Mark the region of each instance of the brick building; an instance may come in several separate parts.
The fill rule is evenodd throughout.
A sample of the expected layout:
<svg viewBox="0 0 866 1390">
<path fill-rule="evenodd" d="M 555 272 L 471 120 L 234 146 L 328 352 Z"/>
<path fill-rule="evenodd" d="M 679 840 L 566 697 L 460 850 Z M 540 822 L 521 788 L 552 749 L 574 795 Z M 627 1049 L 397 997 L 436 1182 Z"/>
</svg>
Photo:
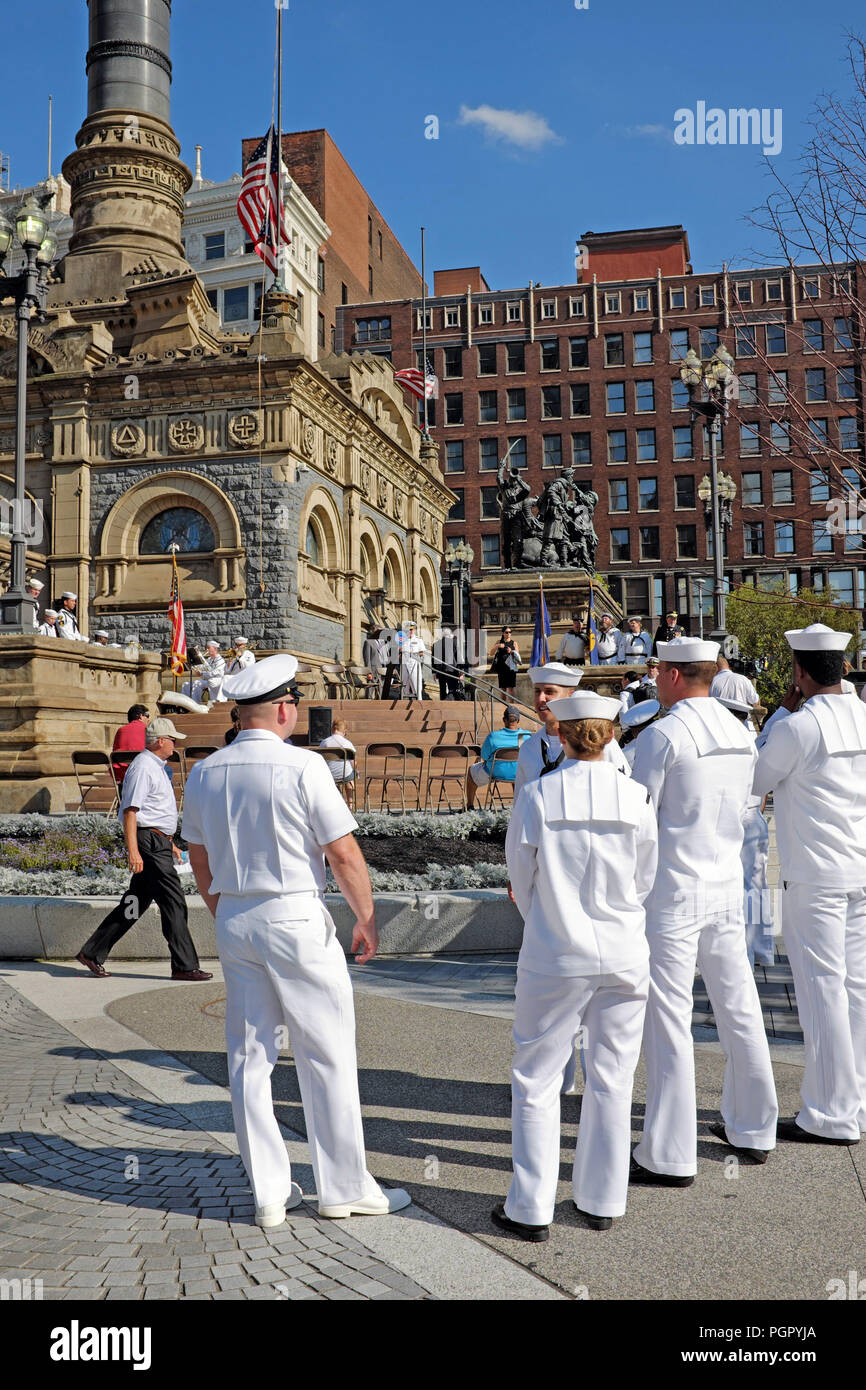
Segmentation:
<svg viewBox="0 0 866 1390">
<path fill-rule="evenodd" d="M 283 134 L 282 139 L 283 158 L 292 178 L 331 230 L 326 243 L 317 249 L 318 313 L 317 333 L 319 349 L 343 351 L 336 335 L 338 306 L 379 300 L 410 299 L 421 295 L 421 275 L 326 130 L 322 129 Z M 244 169 L 261 136 L 242 141 L 242 159 Z"/>
<path fill-rule="evenodd" d="M 440 383 L 439 400 L 429 403 L 431 431 L 440 443 L 448 482 L 459 495 L 446 526 L 446 539 L 464 538 L 474 547 L 477 572 L 500 565 L 496 467 L 508 448 L 537 496 L 550 476 L 572 463 L 576 481 L 596 491 L 597 568 L 623 606 L 653 623 L 672 606 L 698 631 L 700 610 L 712 614 L 712 543 L 698 489 L 709 468 L 709 443 L 704 426 L 693 419 L 678 370 L 690 346 L 707 359 L 719 343 L 735 356 L 738 394 L 723 430 L 719 466 L 737 485 L 724 565 L 727 583 L 795 591 L 810 584 L 859 609 L 866 605 L 866 556 L 858 514 L 864 489 L 863 399 L 858 328 L 860 302 L 856 268 L 790 267 L 694 274 L 682 226 L 585 235 L 578 247 L 576 284 L 491 291 L 478 267 L 437 273 L 427 308 L 427 352 Z M 394 300 L 346 307 L 338 313 L 338 340 L 347 350 L 383 352 L 400 368 L 420 362 L 421 303 Z M 848 534 L 835 534 L 827 516 L 845 499 Z"/>
</svg>

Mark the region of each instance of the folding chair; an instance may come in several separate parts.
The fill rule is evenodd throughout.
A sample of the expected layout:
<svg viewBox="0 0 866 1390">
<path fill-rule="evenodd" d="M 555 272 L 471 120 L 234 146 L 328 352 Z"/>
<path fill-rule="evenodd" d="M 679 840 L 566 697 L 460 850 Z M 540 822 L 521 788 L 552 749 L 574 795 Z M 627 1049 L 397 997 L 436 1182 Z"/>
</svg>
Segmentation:
<svg viewBox="0 0 866 1390">
<path fill-rule="evenodd" d="M 352 698 L 351 687 L 347 679 L 344 668 L 339 664 L 330 663 L 322 666 L 321 671 L 327 690 L 327 698 L 334 699 Z"/>
<path fill-rule="evenodd" d="M 184 789 L 191 770 L 195 763 L 209 756 L 218 750 L 216 745 L 195 745 L 176 750 L 176 752 L 181 753 L 183 762 L 182 781 Z"/>
<path fill-rule="evenodd" d="M 406 748 L 400 741 L 387 743 L 372 743 L 367 745 L 365 757 L 365 774 L 363 800 L 363 808 L 367 810 L 371 809 L 369 802 L 369 787 L 376 782 L 381 782 L 382 786 L 379 810 L 385 811 L 386 793 L 391 782 L 397 783 L 400 793 L 401 811 L 405 813 Z M 380 766 L 376 770 L 376 760 L 381 760 Z M 371 758 L 373 761 L 373 771 L 371 771 Z"/>
<path fill-rule="evenodd" d="M 486 809 L 492 809 L 497 795 L 501 806 L 505 809 L 506 801 L 503 795 L 503 787 L 508 786 L 512 788 L 512 795 L 510 799 L 513 803 L 515 781 L 508 778 L 496 778 L 496 769 L 503 764 L 516 764 L 519 756 L 519 747 L 498 749 L 494 750 L 491 766 L 490 780 L 487 786 L 487 794 L 484 805 Z"/>
<path fill-rule="evenodd" d="M 326 748 L 316 747 L 311 750 L 317 753 L 327 762 L 335 765 L 339 764 L 340 776 L 335 778 L 335 783 L 348 804 L 354 808 L 355 800 L 355 785 L 354 766 L 350 769 L 349 764 L 354 764 L 358 756 L 354 749 L 338 748 Z"/>
<path fill-rule="evenodd" d="M 404 782 L 409 785 L 416 785 L 416 803 L 414 809 L 420 811 L 422 807 L 422 789 L 424 754 L 423 748 L 414 746 L 407 746 L 405 750 L 406 762 L 406 769 L 404 775 Z M 414 765 L 415 771 L 411 771 Z"/>
<path fill-rule="evenodd" d="M 176 747 L 174 751 L 167 760 L 167 764 L 177 768 L 177 780 L 172 779 L 172 787 L 176 798 L 179 814 L 182 810 L 185 788 L 186 774 L 185 761 L 180 749 Z"/>
<path fill-rule="evenodd" d="M 75 750 L 70 754 L 81 798 L 77 811 L 92 809 L 86 804 L 89 796 L 97 801 L 107 798 L 110 802 L 108 808 L 94 807 L 94 811 L 101 811 L 107 816 L 113 815 L 119 806 L 120 794 L 110 756 L 105 752 L 94 750 Z"/>
<path fill-rule="evenodd" d="M 126 771 L 131 763 L 138 755 L 139 750 L 132 751 L 114 751 L 109 755 L 115 775 L 115 779 L 119 787 L 121 787 Z M 117 771 L 118 767 L 123 769 L 122 775 L 118 776 Z"/>
<path fill-rule="evenodd" d="M 440 812 L 443 793 L 446 799 L 446 809 L 450 811 L 456 809 L 467 810 L 466 780 L 472 751 L 465 745 L 452 744 L 452 745 L 441 744 L 428 749 L 428 771 L 426 793 L 426 810 L 431 811 L 431 798 L 433 785 L 438 783 L 439 791 L 435 810 Z M 458 781 L 460 789 L 460 803 L 458 808 L 451 806 L 451 796 L 446 788 L 446 784 L 453 781 Z M 442 772 L 433 772 L 434 765 L 442 767 Z"/>
</svg>

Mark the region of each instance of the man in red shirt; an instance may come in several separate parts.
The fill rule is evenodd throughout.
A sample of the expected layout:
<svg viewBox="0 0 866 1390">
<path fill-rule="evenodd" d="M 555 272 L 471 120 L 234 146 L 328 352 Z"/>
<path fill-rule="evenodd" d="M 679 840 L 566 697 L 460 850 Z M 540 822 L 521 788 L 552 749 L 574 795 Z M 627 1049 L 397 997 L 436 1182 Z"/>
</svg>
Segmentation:
<svg viewBox="0 0 866 1390">
<path fill-rule="evenodd" d="M 112 752 L 141 752 L 145 747 L 145 731 L 149 718 L 147 707 L 141 704 L 134 704 L 127 712 L 127 724 L 118 729 L 114 737 Z M 122 785 L 128 763 L 111 760 L 118 785 Z"/>
</svg>

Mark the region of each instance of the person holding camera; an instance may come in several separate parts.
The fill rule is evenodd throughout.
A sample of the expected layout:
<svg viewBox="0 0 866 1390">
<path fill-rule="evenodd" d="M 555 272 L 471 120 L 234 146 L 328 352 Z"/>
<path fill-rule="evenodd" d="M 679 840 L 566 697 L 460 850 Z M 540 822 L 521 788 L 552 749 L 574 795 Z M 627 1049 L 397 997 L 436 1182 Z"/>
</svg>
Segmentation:
<svg viewBox="0 0 866 1390">
<path fill-rule="evenodd" d="M 521 664 L 521 659 L 518 647 L 512 637 L 511 627 L 503 627 L 500 639 L 492 650 L 489 659 L 490 672 L 497 675 L 499 689 L 504 690 L 514 689 L 516 682 L 516 676 Z"/>
</svg>

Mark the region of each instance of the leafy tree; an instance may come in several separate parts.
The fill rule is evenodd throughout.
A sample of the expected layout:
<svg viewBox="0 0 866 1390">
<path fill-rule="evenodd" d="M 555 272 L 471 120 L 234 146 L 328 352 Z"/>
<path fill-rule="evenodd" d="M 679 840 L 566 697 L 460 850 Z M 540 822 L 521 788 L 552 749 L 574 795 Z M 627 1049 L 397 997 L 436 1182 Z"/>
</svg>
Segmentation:
<svg viewBox="0 0 866 1390">
<path fill-rule="evenodd" d="M 796 598 L 778 591 L 757 590 L 751 586 L 741 584 L 726 600 L 726 623 L 728 632 L 737 638 L 740 660 L 755 660 L 765 664 L 755 683 L 762 702 L 772 710 L 780 704 L 790 681 L 791 671 L 791 649 L 784 635 L 786 630 L 800 629 L 814 623 L 822 623 L 834 629 L 850 631 L 855 639 L 848 650 L 849 659 L 856 665 L 860 648 L 859 635 L 862 620 L 858 611 L 828 602 L 825 595 L 809 589 L 802 589 Z"/>
</svg>

